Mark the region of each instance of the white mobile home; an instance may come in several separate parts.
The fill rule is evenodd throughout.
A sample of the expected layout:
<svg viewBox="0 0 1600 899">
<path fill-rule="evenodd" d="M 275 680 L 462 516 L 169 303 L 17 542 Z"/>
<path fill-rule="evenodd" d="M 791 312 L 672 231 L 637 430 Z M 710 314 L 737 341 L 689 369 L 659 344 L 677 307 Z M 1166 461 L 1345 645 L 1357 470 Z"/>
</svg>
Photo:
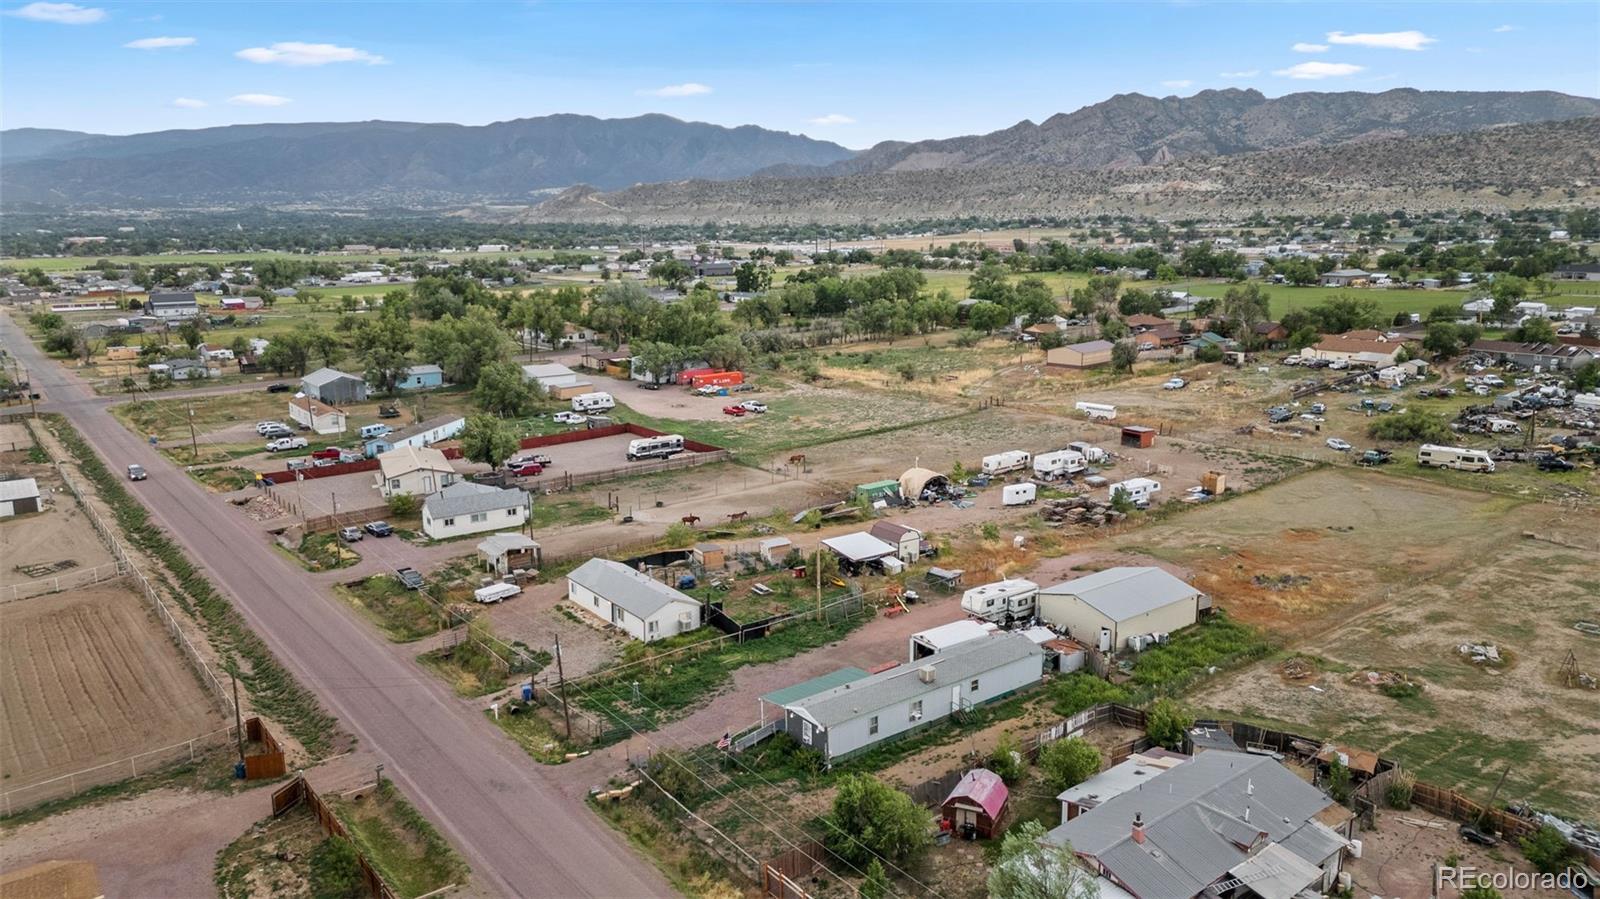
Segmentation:
<svg viewBox="0 0 1600 899">
<path fill-rule="evenodd" d="M 1066 449 L 1037 455 L 1032 462 L 1035 476 L 1042 479 L 1051 480 L 1072 475 L 1087 469 L 1087 460 L 1083 454 L 1075 450 Z"/>
<path fill-rule="evenodd" d="M 1065 629 L 1071 637 L 1083 643 L 1104 649 L 1122 647 L 1127 637 L 1158 633 L 1169 633 L 1195 623 L 1202 608 L 1208 607 L 1209 601 L 1199 590 L 1159 568 L 1149 567 L 1116 567 L 1039 590 L 1039 618 L 1057 629 Z"/>
<path fill-rule="evenodd" d="M 611 560 L 596 558 L 588 561 L 568 575 L 568 599 L 585 612 L 629 634 L 633 639 L 650 642 L 694 630 L 701 625 L 702 607 L 699 601 L 622 564 Z"/>
<path fill-rule="evenodd" d="M 829 763 L 950 715 L 1004 697 L 1041 680 L 1044 650 L 1025 636 L 999 632 L 986 638 L 964 641 L 944 651 L 918 660 L 915 665 L 897 667 L 785 703 L 782 728 L 803 745 L 818 750 Z"/>
<path fill-rule="evenodd" d="M 604 411 L 615 407 L 615 401 L 611 394 L 604 392 L 593 392 L 571 397 L 571 407 L 573 411 L 583 413 Z"/>
<path fill-rule="evenodd" d="M 984 457 L 982 461 L 982 472 L 986 475 L 993 475 L 1002 474 L 1026 468 L 1032 461 L 1031 454 L 1024 451 L 1014 450 Z"/>
<path fill-rule="evenodd" d="M 1139 477 L 1111 484 L 1109 488 L 1109 494 L 1113 499 L 1120 493 L 1124 495 L 1134 503 L 1147 503 L 1154 494 L 1161 491 L 1161 483 L 1152 479 Z"/>
<path fill-rule="evenodd" d="M 964 592 L 961 603 L 962 609 L 973 616 L 987 621 L 1006 623 L 1027 619 L 1033 616 L 1039 591 L 1039 585 L 1026 579 L 1008 579 L 971 588 Z"/>
<path fill-rule="evenodd" d="M 975 621 L 971 619 L 961 619 L 911 634 L 908 641 L 908 661 L 913 663 L 922 658 L 942 652 L 967 641 L 987 637 L 998 629 L 994 623 Z"/>
<path fill-rule="evenodd" d="M 422 530 L 429 537 L 436 540 L 495 530 L 519 528 L 526 522 L 531 510 L 531 497 L 526 491 L 515 488 L 500 488 L 488 485 L 462 481 L 450 485 L 426 497 L 422 505 Z"/>
</svg>

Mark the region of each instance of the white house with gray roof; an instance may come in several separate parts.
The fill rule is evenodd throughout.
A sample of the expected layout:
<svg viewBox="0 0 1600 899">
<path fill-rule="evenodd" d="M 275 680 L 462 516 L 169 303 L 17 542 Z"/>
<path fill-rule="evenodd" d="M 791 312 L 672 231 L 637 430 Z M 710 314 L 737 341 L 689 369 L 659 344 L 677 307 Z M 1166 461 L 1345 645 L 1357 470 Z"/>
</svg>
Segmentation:
<svg viewBox="0 0 1600 899">
<path fill-rule="evenodd" d="M 702 621 L 702 605 L 700 601 L 627 566 L 611 560 L 594 558 L 568 574 L 568 599 L 585 612 L 625 632 L 635 639 L 650 642 L 699 628 Z"/>
<path fill-rule="evenodd" d="M 782 729 L 803 745 L 816 749 L 830 762 L 940 720 L 955 712 L 1000 699 L 1041 680 L 1044 650 L 1021 634 L 1001 632 L 984 638 L 968 640 L 907 665 L 894 668 L 785 702 Z"/>
<path fill-rule="evenodd" d="M 1114 796 L 1050 831 L 1045 840 L 1055 845 L 1070 845 L 1075 854 L 1116 889 L 1101 891 L 1115 895 L 1119 890 L 1141 899 L 1188 899 L 1194 897 L 1281 899 L 1326 893 L 1334 887 L 1348 842 L 1352 816 L 1320 790 L 1296 776 L 1271 757 L 1229 752 L 1211 752 L 1195 757 Z"/>
<path fill-rule="evenodd" d="M 1115 567 L 1041 589 L 1038 598 L 1039 618 L 1089 646 L 1098 646 L 1102 629 L 1109 631 L 1109 645 L 1112 650 L 1124 649 L 1127 637 L 1158 633 L 1169 633 L 1195 623 L 1201 609 L 1209 606 L 1209 600 L 1200 590 L 1156 567 Z"/>
<path fill-rule="evenodd" d="M 442 539 L 489 531 L 521 527 L 527 521 L 531 505 L 530 495 L 520 488 L 502 488 L 460 480 L 428 496 L 422 504 L 422 529 L 431 539 Z"/>
</svg>

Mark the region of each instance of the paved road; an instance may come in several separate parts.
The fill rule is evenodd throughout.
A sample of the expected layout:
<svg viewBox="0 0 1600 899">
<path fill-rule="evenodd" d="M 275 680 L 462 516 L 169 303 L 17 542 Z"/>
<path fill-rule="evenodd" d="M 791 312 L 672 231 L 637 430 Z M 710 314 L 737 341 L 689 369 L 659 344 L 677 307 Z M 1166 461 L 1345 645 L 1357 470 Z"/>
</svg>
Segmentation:
<svg viewBox="0 0 1600 899">
<path fill-rule="evenodd" d="M 392 651 L 385 641 L 324 587 L 270 548 L 256 525 L 193 482 L 110 416 L 87 388 L 41 354 L 7 317 L 0 317 L 0 343 L 22 360 L 50 410 L 64 414 L 115 471 L 130 463 L 144 464 L 152 476 L 133 488 L 155 517 L 208 572 L 280 658 L 386 766 L 386 772 L 465 855 L 480 883 L 511 896 L 653 897 L 674 893 L 651 864 L 634 854 L 620 837 L 584 806 L 581 787 L 537 765 L 475 709 L 458 701 L 442 682 Z"/>
</svg>

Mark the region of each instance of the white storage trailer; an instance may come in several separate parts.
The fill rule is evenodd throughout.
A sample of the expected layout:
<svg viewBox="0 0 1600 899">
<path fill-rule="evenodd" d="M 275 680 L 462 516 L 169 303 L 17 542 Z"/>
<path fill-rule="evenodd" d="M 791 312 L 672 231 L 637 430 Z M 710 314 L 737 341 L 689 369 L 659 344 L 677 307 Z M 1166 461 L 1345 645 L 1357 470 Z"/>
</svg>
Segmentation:
<svg viewBox="0 0 1600 899">
<path fill-rule="evenodd" d="M 1032 461 L 1031 454 L 1025 451 L 1015 450 L 984 457 L 982 461 L 982 473 L 988 475 L 998 475 L 1026 468 Z"/>
<path fill-rule="evenodd" d="M 1085 414 L 1089 419 L 1110 421 L 1116 418 L 1116 405 L 1083 401 L 1079 401 L 1074 404 L 1076 410 Z"/>
<path fill-rule="evenodd" d="M 571 407 L 573 411 L 583 413 L 602 411 L 614 408 L 616 404 L 612 395 L 606 392 L 594 392 L 571 397 Z"/>
<path fill-rule="evenodd" d="M 1079 452 L 1089 464 L 1097 464 L 1105 461 L 1107 457 L 1106 453 L 1102 448 L 1083 441 L 1069 443 L 1067 448 Z"/>
<path fill-rule="evenodd" d="M 1025 579 L 1008 579 L 968 589 L 963 595 L 961 605 L 962 609 L 977 618 L 998 623 L 1010 623 L 1034 617 L 1040 585 Z"/>
<path fill-rule="evenodd" d="M 1132 501 L 1136 503 L 1148 502 L 1153 495 L 1161 491 L 1161 483 L 1153 479 L 1139 477 L 1111 484 L 1109 488 L 1110 497 L 1114 498 L 1120 493 L 1126 496 Z"/>
<path fill-rule="evenodd" d="M 1034 503 L 1037 496 L 1037 486 L 1032 483 L 1023 483 L 1021 484 L 1012 484 L 1004 486 L 1002 492 L 1003 506 L 1025 505 Z"/>
<path fill-rule="evenodd" d="M 629 444 L 626 454 L 628 461 L 657 458 L 668 458 L 684 451 L 684 438 L 680 435 L 673 434 L 632 440 Z"/>
<path fill-rule="evenodd" d="M 487 604 L 498 603 L 522 593 L 522 587 L 514 584 L 500 583 L 474 590 L 474 597 L 477 602 Z"/>
<path fill-rule="evenodd" d="M 1083 453 L 1071 449 L 1066 449 L 1037 455 L 1032 462 L 1035 476 L 1044 479 L 1051 480 L 1072 475 L 1087 469 L 1087 460 Z"/>
</svg>

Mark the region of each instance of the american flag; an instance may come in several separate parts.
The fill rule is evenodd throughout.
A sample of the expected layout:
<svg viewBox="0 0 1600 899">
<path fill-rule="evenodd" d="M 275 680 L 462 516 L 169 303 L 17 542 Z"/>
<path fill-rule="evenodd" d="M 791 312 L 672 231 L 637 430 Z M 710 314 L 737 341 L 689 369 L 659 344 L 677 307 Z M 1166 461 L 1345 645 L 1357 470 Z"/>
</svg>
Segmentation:
<svg viewBox="0 0 1600 899">
<path fill-rule="evenodd" d="M 723 736 L 715 744 L 717 749 L 724 750 L 731 748 L 731 732 L 725 732 Z"/>
</svg>

